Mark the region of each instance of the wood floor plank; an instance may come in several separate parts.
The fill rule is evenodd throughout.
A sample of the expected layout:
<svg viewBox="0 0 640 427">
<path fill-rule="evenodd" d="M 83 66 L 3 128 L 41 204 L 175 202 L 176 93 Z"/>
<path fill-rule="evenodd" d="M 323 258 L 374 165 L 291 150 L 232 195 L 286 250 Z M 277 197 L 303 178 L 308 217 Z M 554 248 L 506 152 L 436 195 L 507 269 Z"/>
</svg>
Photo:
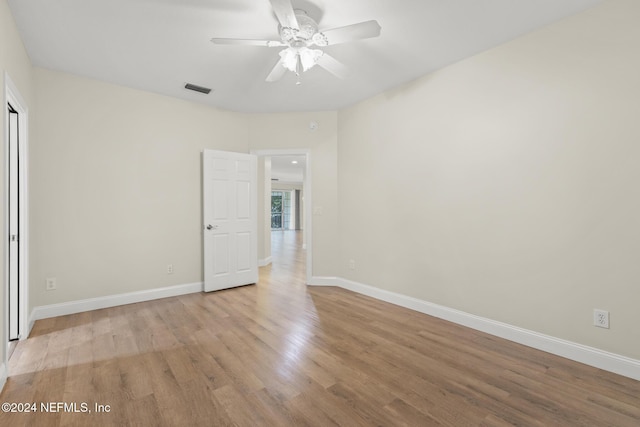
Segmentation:
<svg viewBox="0 0 640 427">
<path fill-rule="evenodd" d="M 300 419 L 295 417 L 286 407 L 281 398 L 275 396 L 268 388 L 264 388 L 247 396 L 247 400 L 252 407 L 260 408 L 266 420 L 268 420 L 268 425 L 281 426 L 300 426 L 305 424 Z"/>
<path fill-rule="evenodd" d="M 384 407 L 385 410 L 389 412 L 390 415 L 398 425 L 409 426 L 414 426 L 418 425 L 425 426 L 429 426 L 448 425 L 442 423 L 443 420 L 438 421 L 427 414 L 419 411 L 404 401 L 396 398 L 394 401 Z"/>
<path fill-rule="evenodd" d="M 227 385 L 213 391 L 215 397 L 220 403 L 229 417 L 239 426 L 251 426 L 268 425 L 263 413 L 253 410 L 253 408 L 244 396 L 234 387 Z"/>
<path fill-rule="evenodd" d="M 626 378 L 339 288 L 305 286 L 305 256 L 298 233 L 273 232 L 272 265 L 260 269 L 259 284 L 211 293 L 198 293 L 36 321 L 29 339 L 18 343 L 8 363 L 9 377 L 0 398 L 1 402 L 50 402 L 102 404 L 111 407 L 109 412 L 0 413 L 1 426 L 214 426 L 434 426 L 640 426 L 640 382 Z"/>
<path fill-rule="evenodd" d="M 397 421 L 385 411 L 384 407 L 388 405 L 396 399 L 384 399 L 379 396 L 377 387 L 360 383 L 354 381 L 349 383 L 339 382 L 331 386 L 328 390 L 337 399 L 343 402 L 349 409 L 360 417 L 368 425 L 392 425 Z"/>
</svg>

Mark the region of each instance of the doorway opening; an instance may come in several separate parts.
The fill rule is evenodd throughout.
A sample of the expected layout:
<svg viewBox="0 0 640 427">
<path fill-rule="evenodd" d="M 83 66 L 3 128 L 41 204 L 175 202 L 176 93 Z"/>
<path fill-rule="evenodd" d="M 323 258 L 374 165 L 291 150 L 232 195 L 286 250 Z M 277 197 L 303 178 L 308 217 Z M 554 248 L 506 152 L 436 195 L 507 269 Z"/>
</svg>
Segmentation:
<svg viewBox="0 0 640 427">
<path fill-rule="evenodd" d="M 306 283 L 311 280 L 312 265 L 311 240 L 312 236 L 311 217 L 311 176 L 310 172 L 311 157 L 308 149 L 298 150 L 269 150 L 251 151 L 259 157 L 259 185 L 263 185 L 263 226 L 259 241 L 260 248 L 259 265 L 277 267 L 281 264 L 289 269 L 294 263 L 298 265 Z"/>
</svg>

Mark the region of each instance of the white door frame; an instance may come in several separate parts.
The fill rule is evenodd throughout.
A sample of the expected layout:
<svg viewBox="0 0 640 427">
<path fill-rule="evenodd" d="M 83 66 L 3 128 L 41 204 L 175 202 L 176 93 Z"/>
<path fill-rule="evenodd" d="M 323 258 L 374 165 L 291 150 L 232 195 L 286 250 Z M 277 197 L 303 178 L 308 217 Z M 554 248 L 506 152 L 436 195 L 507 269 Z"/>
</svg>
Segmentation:
<svg viewBox="0 0 640 427">
<path fill-rule="evenodd" d="M 8 296 L 9 278 L 8 272 L 9 260 L 9 226 L 8 222 L 9 206 L 8 200 L 9 188 L 9 178 L 8 174 L 9 166 L 9 116 L 7 109 L 8 102 L 19 114 L 19 152 L 20 164 L 19 175 L 20 189 L 19 193 L 20 215 L 19 237 L 20 241 L 19 250 L 20 263 L 19 272 L 19 313 L 20 321 L 18 326 L 19 340 L 27 339 L 29 333 L 27 312 L 29 291 L 28 286 L 29 245 L 28 208 L 28 131 L 29 111 L 26 103 L 6 71 L 4 77 L 5 84 L 3 101 L 5 133 L 4 138 L 4 172 L 3 205 L 4 221 L 2 233 L 4 255 L 3 259 L 4 271 L 4 323 L 5 327 L 3 332 L 5 348 L 8 348 L 9 324 Z M 5 365 L 8 354 L 5 349 Z"/>
<path fill-rule="evenodd" d="M 312 225 L 312 191 L 311 154 L 310 149 L 266 149 L 262 150 L 250 150 L 250 154 L 258 156 L 306 156 L 305 174 L 303 186 L 304 196 L 304 238 L 306 245 L 306 285 L 311 283 L 313 269 L 312 262 L 313 259 L 312 254 Z"/>
</svg>

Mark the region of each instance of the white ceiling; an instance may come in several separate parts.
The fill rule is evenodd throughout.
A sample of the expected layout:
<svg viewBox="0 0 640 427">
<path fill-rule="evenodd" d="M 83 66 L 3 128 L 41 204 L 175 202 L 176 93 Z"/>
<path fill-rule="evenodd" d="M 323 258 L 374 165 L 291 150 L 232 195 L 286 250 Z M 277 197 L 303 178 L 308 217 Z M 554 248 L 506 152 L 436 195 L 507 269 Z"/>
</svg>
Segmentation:
<svg viewBox="0 0 640 427">
<path fill-rule="evenodd" d="M 381 37 L 324 48 L 328 53 L 349 67 L 351 75 L 342 81 L 317 66 L 302 75 L 302 85 L 296 86 L 293 72 L 273 84 L 264 80 L 279 58 L 277 47 L 237 46 L 213 45 L 211 37 L 233 38 L 278 39 L 277 21 L 267 0 L 8 0 L 28 53 L 34 65 L 66 72 L 236 111 L 257 112 L 332 110 L 340 109 L 452 63 L 503 43 L 542 26 L 590 7 L 602 0 L 315 0 L 293 0 L 294 7 L 304 9 L 317 20 L 322 30 L 374 19 L 382 26 Z M 186 82 L 213 88 L 211 94 L 205 95 L 183 89 Z"/>
</svg>

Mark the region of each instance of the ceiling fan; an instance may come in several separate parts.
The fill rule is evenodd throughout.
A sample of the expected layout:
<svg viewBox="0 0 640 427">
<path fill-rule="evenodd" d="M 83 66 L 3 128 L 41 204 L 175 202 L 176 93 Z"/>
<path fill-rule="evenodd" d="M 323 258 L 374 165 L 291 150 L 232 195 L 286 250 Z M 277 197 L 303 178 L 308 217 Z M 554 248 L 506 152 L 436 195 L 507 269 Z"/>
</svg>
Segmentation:
<svg viewBox="0 0 640 427">
<path fill-rule="evenodd" d="M 274 82 L 283 77 L 287 70 L 294 72 L 298 78 L 297 84 L 300 84 L 300 74 L 316 65 L 320 66 L 341 79 L 347 76 L 347 67 L 322 50 L 314 47 L 323 47 L 358 40 L 376 37 L 380 35 L 381 28 L 377 21 L 373 20 L 327 30 L 320 32 L 317 24 L 305 11 L 293 8 L 291 0 L 270 0 L 274 12 L 279 23 L 278 30 L 281 40 L 260 40 L 248 39 L 216 38 L 210 39 L 214 43 L 224 45 L 245 45 L 271 47 L 286 47 L 279 52 L 280 59 L 266 79 L 267 82 Z"/>
</svg>

